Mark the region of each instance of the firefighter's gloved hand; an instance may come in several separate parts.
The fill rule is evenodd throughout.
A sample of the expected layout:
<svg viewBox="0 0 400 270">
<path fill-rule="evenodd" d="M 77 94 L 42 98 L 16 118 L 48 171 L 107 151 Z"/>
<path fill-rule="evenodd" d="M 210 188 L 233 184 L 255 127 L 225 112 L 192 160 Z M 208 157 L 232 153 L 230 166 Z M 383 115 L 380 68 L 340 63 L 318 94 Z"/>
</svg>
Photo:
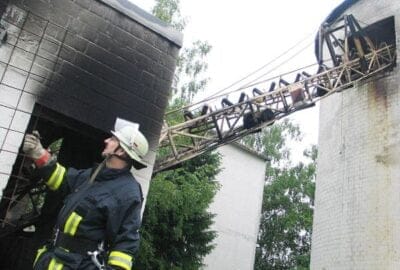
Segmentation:
<svg viewBox="0 0 400 270">
<path fill-rule="evenodd" d="M 31 134 L 27 134 L 24 139 L 23 146 L 22 150 L 26 155 L 34 160 L 36 165 L 40 167 L 47 163 L 50 159 L 50 155 L 48 151 L 44 149 L 40 141 L 40 136 L 38 131 L 33 131 L 33 133 Z"/>
<path fill-rule="evenodd" d="M 23 146 L 23 152 L 29 157 L 35 160 L 40 158 L 44 153 L 46 151 L 43 147 L 40 141 L 39 134 L 37 131 L 34 131 L 33 134 L 27 134 L 24 139 Z"/>
</svg>

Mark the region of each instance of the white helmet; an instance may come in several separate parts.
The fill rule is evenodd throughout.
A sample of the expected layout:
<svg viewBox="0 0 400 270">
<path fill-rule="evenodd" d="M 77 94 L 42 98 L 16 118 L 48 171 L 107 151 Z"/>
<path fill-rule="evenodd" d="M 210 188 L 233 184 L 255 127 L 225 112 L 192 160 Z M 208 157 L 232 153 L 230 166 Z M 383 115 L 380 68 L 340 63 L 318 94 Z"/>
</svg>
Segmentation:
<svg viewBox="0 0 400 270">
<path fill-rule="evenodd" d="M 147 153 L 149 148 L 147 140 L 144 135 L 140 132 L 138 128 L 139 128 L 138 124 L 127 121 L 118 118 L 115 127 L 115 131 L 110 132 L 119 140 L 120 145 L 131 158 L 137 162 L 139 166 L 135 166 L 138 169 L 144 168 L 148 166 L 142 161 L 144 157 Z M 124 124 L 129 123 L 129 125 L 125 125 L 119 128 L 118 127 L 118 120 L 124 121 Z"/>
</svg>

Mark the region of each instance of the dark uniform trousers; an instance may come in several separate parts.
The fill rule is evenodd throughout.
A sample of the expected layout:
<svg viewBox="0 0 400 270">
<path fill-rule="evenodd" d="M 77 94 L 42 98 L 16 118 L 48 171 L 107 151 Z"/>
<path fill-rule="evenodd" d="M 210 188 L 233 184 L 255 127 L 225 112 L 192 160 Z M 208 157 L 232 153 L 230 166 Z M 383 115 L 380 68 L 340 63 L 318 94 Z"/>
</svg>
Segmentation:
<svg viewBox="0 0 400 270">
<path fill-rule="evenodd" d="M 104 247 L 103 258 L 108 269 L 119 269 L 130 270 L 133 262 L 133 257 L 139 246 L 139 240 L 140 214 L 143 198 L 140 185 L 131 174 L 129 168 L 121 169 L 115 169 L 103 168 L 94 179 L 93 183 L 88 183 L 93 169 L 82 170 L 66 169 L 58 163 L 53 162 L 38 170 L 49 189 L 63 194 L 64 204 L 58 215 L 57 220 L 54 239 L 48 244 L 38 250 L 34 263 L 33 268 L 39 270 L 98 269 L 87 252 L 97 250 L 101 242 Z"/>
</svg>

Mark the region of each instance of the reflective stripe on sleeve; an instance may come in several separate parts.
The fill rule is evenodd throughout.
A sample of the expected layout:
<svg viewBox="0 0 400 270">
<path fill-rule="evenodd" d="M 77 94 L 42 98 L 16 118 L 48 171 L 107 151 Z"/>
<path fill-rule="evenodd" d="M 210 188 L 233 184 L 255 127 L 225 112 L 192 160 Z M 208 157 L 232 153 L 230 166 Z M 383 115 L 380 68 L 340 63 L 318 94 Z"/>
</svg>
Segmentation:
<svg viewBox="0 0 400 270">
<path fill-rule="evenodd" d="M 48 270 L 62 270 L 63 268 L 63 264 L 59 262 L 55 259 L 53 258 L 50 262 L 48 268 Z"/>
<path fill-rule="evenodd" d="M 46 246 L 43 246 L 43 247 L 37 250 L 37 252 L 33 265 L 34 266 L 41 255 L 47 250 Z"/>
<path fill-rule="evenodd" d="M 64 233 L 74 236 L 75 235 L 80 222 L 82 220 L 82 216 L 78 215 L 76 212 L 72 212 L 68 218 L 64 226 Z"/>
<path fill-rule="evenodd" d="M 131 270 L 132 265 L 132 261 L 133 257 L 128 254 L 118 251 L 112 251 L 109 256 L 108 260 L 108 264 L 111 265 L 117 266 L 122 268 L 125 270 Z"/>
<path fill-rule="evenodd" d="M 65 167 L 64 167 L 58 163 L 56 164 L 56 168 L 54 171 L 51 175 L 49 179 L 46 183 L 47 186 L 52 190 L 57 190 L 60 186 L 62 182 L 66 171 Z"/>
</svg>

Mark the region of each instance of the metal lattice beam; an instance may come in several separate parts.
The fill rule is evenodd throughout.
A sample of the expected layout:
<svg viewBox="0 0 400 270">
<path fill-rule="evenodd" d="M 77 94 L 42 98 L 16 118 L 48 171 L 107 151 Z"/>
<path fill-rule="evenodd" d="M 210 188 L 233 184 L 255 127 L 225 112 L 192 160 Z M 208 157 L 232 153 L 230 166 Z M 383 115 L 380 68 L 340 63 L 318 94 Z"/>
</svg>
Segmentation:
<svg viewBox="0 0 400 270">
<path fill-rule="evenodd" d="M 298 73 L 295 82 L 288 83 L 282 79 L 279 80 L 279 88 L 271 91 L 262 91 L 258 89 L 253 89 L 253 95 L 243 94 L 239 102 L 234 104 L 226 99 L 222 101 L 222 108 L 213 111 L 205 106 L 201 113 L 188 111 L 182 112 L 185 116 L 184 122 L 170 126 L 165 122 L 161 135 L 159 147 L 165 153 L 156 162 L 154 172 L 158 172 L 175 166 L 184 161 L 255 132 L 279 119 L 299 110 L 309 108 L 322 98 L 351 87 L 357 83 L 392 68 L 395 62 L 395 46 L 388 44 L 382 44 L 376 49 L 369 38 L 365 36 L 361 28 L 352 15 L 343 17 L 343 25 L 330 30 L 327 26 L 322 32 L 326 34 L 324 38 L 330 55 L 333 60 L 334 66 L 329 68 L 321 64 L 318 74 L 310 75 L 305 72 Z M 344 31 L 344 41 L 336 46 L 340 48 L 340 52 L 336 52 L 333 43 L 337 43 L 340 38 L 333 34 L 337 31 Z M 354 48 L 349 48 L 349 39 L 354 44 Z"/>
</svg>

